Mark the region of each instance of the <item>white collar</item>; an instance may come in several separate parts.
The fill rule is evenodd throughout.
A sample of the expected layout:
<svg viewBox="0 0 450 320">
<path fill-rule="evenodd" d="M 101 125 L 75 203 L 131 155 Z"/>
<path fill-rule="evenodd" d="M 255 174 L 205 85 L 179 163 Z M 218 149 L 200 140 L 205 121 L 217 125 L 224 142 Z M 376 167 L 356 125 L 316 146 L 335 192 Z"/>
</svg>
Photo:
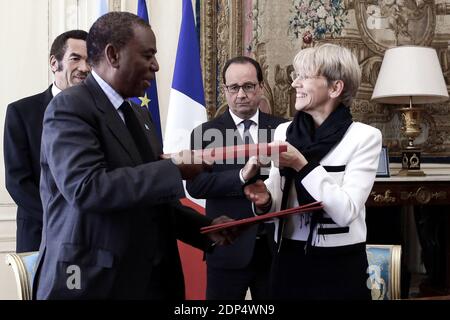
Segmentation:
<svg viewBox="0 0 450 320">
<path fill-rule="evenodd" d="M 122 96 L 118 93 L 105 81 L 93 70 L 92 69 L 91 73 L 96 81 L 104 92 L 116 110 L 121 106 L 124 100 Z"/>
<path fill-rule="evenodd" d="M 54 97 L 62 91 L 62 90 L 57 87 L 55 82 L 53 82 L 51 89 L 52 96 Z"/>
<path fill-rule="evenodd" d="M 229 107 L 229 112 L 236 126 L 236 127 L 240 124 L 241 124 L 244 119 L 241 118 L 236 115 L 232 112 L 230 108 Z M 259 107 L 258 107 L 255 113 L 249 120 L 252 120 L 258 127 L 259 117 Z"/>
</svg>

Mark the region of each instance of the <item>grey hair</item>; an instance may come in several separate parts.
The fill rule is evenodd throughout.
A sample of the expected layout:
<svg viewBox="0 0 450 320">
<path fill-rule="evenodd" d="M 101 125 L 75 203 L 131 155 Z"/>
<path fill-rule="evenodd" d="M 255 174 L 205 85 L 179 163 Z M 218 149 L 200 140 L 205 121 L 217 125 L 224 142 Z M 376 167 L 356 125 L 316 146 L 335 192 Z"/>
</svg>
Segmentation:
<svg viewBox="0 0 450 320">
<path fill-rule="evenodd" d="M 333 44 L 326 43 L 315 47 L 304 49 L 297 53 L 294 59 L 293 64 L 295 71 L 301 76 L 323 76 L 327 79 L 329 83 L 333 81 L 340 80 L 345 84 L 341 95 L 341 102 L 349 108 L 356 94 L 361 82 L 361 70 L 356 56 L 347 48 Z"/>
</svg>

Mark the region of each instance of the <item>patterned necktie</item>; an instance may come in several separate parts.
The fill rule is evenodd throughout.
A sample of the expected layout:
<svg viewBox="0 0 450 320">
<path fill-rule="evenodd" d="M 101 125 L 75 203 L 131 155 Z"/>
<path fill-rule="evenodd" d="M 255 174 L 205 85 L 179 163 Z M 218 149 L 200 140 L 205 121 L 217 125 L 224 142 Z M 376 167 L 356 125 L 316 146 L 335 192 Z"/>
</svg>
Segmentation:
<svg viewBox="0 0 450 320">
<path fill-rule="evenodd" d="M 253 140 L 249 130 L 254 121 L 247 119 L 246 119 L 241 122 L 244 126 L 243 138 L 244 144 L 254 144 L 254 140 Z M 262 223 L 258 225 L 257 234 L 257 239 L 259 239 L 262 235 L 266 234 L 265 227 L 265 225 L 266 224 Z"/>
<path fill-rule="evenodd" d="M 254 144 L 254 142 L 251 135 L 249 130 L 251 126 L 254 122 L 252 120 L 246 119 L 241 122 L 244 126 L 243 138 L 244 144 Z"/>
<path fill-rule="evenodd" d="M 153 155 L 152 150 L 143 130 L 142 131 L 141 125 L 134 112 L 130 104 L 125 100 L 119 108 L 122 112 L 124 116 L 125 123 L 127 127 L 129 132 L 132 137 L 141 156 L 143 162 L 149 162 L 155 160 Z"/>
</svg>

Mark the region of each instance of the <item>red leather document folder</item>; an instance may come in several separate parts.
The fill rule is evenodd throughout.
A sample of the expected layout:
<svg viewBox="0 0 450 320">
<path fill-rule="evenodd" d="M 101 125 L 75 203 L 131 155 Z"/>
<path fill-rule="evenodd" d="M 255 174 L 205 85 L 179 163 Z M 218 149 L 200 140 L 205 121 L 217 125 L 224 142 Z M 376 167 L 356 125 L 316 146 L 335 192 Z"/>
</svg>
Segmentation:
<svg viewBox="0 0 450 320">
<path fill-rule="evenodd" d="M 266 221 L 270 220 L 274 218 L 283 217 L 294 214 L 298 214 L 322 209 L 323 207 L 321 202 L 314 202 L 309 204 L 276 212 L 261 215 L 242 219 L 209 226 L 203 227 L 199 230 L 203 234 L 216 231 L 234 227 L 247 226 Z"/>
<path fill-rule="evenodd" d="M 201 158 L 208 161 L 217 161 L 231 159 L 236 159 L 245 157 L 256 156 L 272 157 L 281 153 L 287 151 L 287 145 L 280 145 L 270 146 L 266 143 L 260 143 L 258 144 L 253 144 L 230 146 L 224 147 L 210 148 L 199 150 L 193 150 L 194 155 L 203 157 Z M 170 159 L 172 155 L 168 154 L 163 154 L 162 157 L 164 159 Z"/>
</svg>

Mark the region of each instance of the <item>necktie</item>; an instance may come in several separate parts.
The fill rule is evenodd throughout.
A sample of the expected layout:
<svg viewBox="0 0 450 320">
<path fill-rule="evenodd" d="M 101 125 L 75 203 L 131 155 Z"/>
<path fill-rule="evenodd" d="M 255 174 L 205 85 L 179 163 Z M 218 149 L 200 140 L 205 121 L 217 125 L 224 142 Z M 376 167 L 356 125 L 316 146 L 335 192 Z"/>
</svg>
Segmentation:
<svg viewBox="0 0 450 320">
<path fill-rule="evenodd" d="M 254 142 L 250 133 L 249 130 L 254 121 L 247 119 L 246 119 L 241 122 L 244 126 L 243 138 L 244 144 L 254 144 Z M 266 224 L 262 223 L 258 225 L 257 238 L 258 239 L 263 235 L 267 234 L 266 233 L 265 229 L 265 225 Z"/>
<path fill-rule="evenodd" d="M 244 144 L 254 144 L 254 142 L 250 133 L 249 130 L 251 126 L 254 122 L 252 120 L 246 119 L 241 122 L 244 126 L 243 138 Z"/>
<path fill-rule="evenodd" d="M 140 154 L 143 161 L 147 162 L 155 160 L 149 143 L 147 139 L 135 114 L 130 104 L 125 100 L 119 108 L 122 112 L 124 116 L 125 123 L 127 127 L 129 132 L 133 139 Z"/>
</svg>

